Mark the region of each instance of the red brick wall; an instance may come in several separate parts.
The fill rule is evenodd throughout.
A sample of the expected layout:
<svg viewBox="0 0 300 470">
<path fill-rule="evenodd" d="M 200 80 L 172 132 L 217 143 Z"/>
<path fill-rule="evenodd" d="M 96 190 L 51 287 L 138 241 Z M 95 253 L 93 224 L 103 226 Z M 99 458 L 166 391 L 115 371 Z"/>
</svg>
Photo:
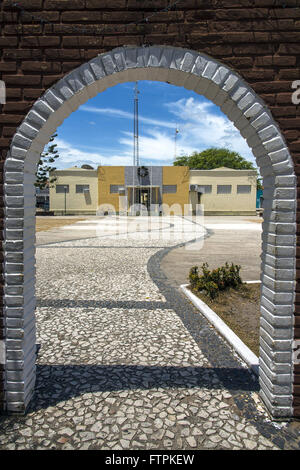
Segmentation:
<svg viewBox="0 0 300 470">
<path fill-rule="evenodd" d="M 36 99 L 66 73 L 100 53 L 110 50 L 116 46 L 153 44 L 178 46 L 206 53 L 230 66 L 242 76 L 267 104 L 280 127 L 287 142 L 295 164 L 295 169 L 300 181 L 300 107 L 291 103 L 292 90 L 291 85 L 294 80 L 300 80 L 300 0 L 182 0 L 172 11 L 160 11 L 175 0 L 59 0 L 19 0 L 18 5 L 25 9 L 30 15 L 13 6 L 13 1 L 3 0 L 0 7 L 0 79 L 5 81 L 7 88 L 7 103 L 1 107 L 0 122 L 0 164 L 2 169 L 12 135 Z M 300 366 L 295 367 L 294 403 L 296 416 L 300 417 Z M 300 340 L 300 286 L 298 281 L 296 291 L 295 318 L 295 337 Z M 300 242 L 297 253 L 297 281 L 300 280 Z M 3 192 L 1 188 L 0 217 L 3 217 Z M 136 24 L 129 24 L 141 21 L 147 17 L 149 21 Z M 37 16 L 51 23 L 39 22 Z M 297 219 L 300 229 L 300 210 Z M 81 30 L 74 32 L 74 25 Z M 3 279 L 0 293 L 3 294 Z M 3 324 L 0 316 L 0 329 Z"/>
</svg>

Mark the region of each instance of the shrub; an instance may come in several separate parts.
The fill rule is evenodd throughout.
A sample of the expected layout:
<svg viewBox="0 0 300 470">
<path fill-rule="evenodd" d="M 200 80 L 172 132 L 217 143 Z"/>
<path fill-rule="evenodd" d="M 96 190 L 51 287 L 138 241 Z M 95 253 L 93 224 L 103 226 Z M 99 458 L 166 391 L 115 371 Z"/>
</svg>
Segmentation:
<svg viewBox="0 0 300 470">
<path fill-rule="evenodd" d="M 198 292 L 202 292 L 211 299 L 214 299 L 219 293 L 221 291 L 231 288 L 237 289 L 242 283 L 240 272 L 241 266 L 232 264 L 230 266 L 226 261 L 225 265 L 210 271 L 207 263 L 203 263 L 201 269 L 203 274 L 199 276 L 199 269 L 196 265 L 190 269 L 189 278 L 191 289 Z"/>
</svg>

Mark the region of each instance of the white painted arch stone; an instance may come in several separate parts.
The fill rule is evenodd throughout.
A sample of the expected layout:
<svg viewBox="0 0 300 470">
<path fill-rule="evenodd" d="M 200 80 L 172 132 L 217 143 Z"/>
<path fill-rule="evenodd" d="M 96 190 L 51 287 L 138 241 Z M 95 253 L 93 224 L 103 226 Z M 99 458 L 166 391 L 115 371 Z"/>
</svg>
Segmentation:
<svg viewBox="0 0 300 470">
<path fill-rule="evenodd" d="M 135 47 L 128 46 L 115 49 L 108 53 L 101 54 L 68 74 L 48 90 L 35 103 L 13 137 L 9 154 L 5 164 L 5 190 L 6 212 L 5 239 L 5 272 L 6 334 L 5 348 L 1 359 L 6 365 L 6 402 L 8 412 L 24 412 L 33 394 L 35 381 L 35 248 L 35 214 L 34 175 L 39 156 L 52 134 L 63 121 L 82 104 L 107 88 L 120 83 L 145 79 L 163 81 L 195 91 L 217 104 L 238 129 L 252 150 L 263 177 L 265 206 L 262 241 L 262 273 L 260 381 L 262 398 L 274 418 L 293 416 L 292 393 L 293 371 L 292 353 L 295 280 L 296 202 L 296 179 L 290 154 L 278 127 L 264 103 L 239 75 L 226 66 L 204 54 L 189 50 L 165 46 Z"/>
</svg>

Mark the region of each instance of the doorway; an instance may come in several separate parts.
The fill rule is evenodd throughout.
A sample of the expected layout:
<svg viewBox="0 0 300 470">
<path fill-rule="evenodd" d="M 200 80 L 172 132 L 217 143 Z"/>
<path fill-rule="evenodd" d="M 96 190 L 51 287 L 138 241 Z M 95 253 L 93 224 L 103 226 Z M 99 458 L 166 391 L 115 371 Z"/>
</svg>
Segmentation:
<svg viewBox="0 0 300 470">
<path fill-rule="evenodd" d="M 143 206 L 143 211 L 147 211 L 148 215 L 154 212 L 157 206 L 158 200 L 157 194 L 158 188 L 151 186 L 138 186 L 140 187 L 128 188 L 128 210 L 134 205 Z M 134 198 L 133 196 L 134 193 Z"/>
</svg>

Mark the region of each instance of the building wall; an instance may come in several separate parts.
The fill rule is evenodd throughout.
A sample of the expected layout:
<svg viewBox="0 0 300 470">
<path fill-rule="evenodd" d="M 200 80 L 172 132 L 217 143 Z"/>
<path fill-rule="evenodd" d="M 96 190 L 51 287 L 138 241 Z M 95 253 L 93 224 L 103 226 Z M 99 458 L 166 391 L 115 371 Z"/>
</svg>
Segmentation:
<svg viewBox="0 0 300 470">
<path fill-rule="evenodd" d="M 251 170 L 235 170 L 227 169 L 221 170 L 216 169 L 214 170 L 190 170 L 190 184 L 207 185 L 212 185 L 212 192 L 201 195 L 200 203 L 204 205 L 204 213 L 207 215 L 221 214 L 252 215 L 256 215 L 256 172 Z M 217 194 L 217 185 L 231 185 L 231 194 Z M 251 192 L 248 194 L 237 194 L 237 185 L 251 185 Z"/>
<path fill-rule="evenodd" d="M 168 194 L 163 191 L 162 196 L 162 203 L 171 206 L 175 204 L 179 205 L 181 209 L 173 213 L 184 214 L 184 206 L 189 204 L 189 168 L 181 166 L 164 166 L 163 169 L 163 182 L 162 180 L 163 187 L 166 185 L 177 185 L 177 189 L 176 193 L 172 193 Z"/>
<path fill-rule="evenodd" d="M 205 214 L 235 214 L 254 215 L 256 211 L 256 175 L 255 171 L 226 169 L 212 170 L 191 170 L 187 167 L 175 166 L 167 166 L 163 167 L 149 167 L 149 171 L 153 174 L 150 182 L 157 187 L 158 195 L 156 202 L 165 204 L 174 209 L 176 214 L 184 214 L 185 206 L 191 203 L 194 209 L 197 202 L 197 192 L 189 192 L 189 184 L 212 185 L 212 192 L 207 194 L 201 194 L 200 203 L 204 205 Z M 56 171 L 57 180 L 54 187 L 50 189 L 50 209 L 57 214 L 64 212 L 64 193 L 56 193 L 56 184 L 69 184 L 69 192 L 66 196 L 66 203 L 67 213 L 88 214 L 95 214 L 102 206 L 102 210 L 113 209 L 118 213 L 120 209 L 120 193 L 111 193 L 111 185 L 119 185 L 125 187 L 140 183 L 136 178 L 133 182 L 133 167 L 115 166 L 100 166 L 96 171 L 75 168 Z M 91 191 L 87 194 L 76 194 L 76 184 L 89 184 Z M 231 194 L 217 194 L 217 185 L 232 185 Z M 237 185 L 251 185 L 251 194 L 237 194 Z M 162 190 L 167 185 L 176 186 L 176 192 L 167 193 Z M 140 184 L 149 184 L 150 181 L 142 181 Z M 166 209 L 162 212 L 166 213 Z"/>
<path fill-rule="evenodd" d="M 64 213 L 65 203 L 65 197 L 64 193 L 56 193 L 56 185 L 69 185 L 69 191 L 66 195 L 66 214 L 95 214 L 97 209 L 98 195 L 98 185 L 97 170 L 77 169 L 70 169 L 66 170 L 58 170 L 52 173 L 58 178 L 51 189 L 50 187 L 50 210 L 59 215 Z M 88 184 L 90 191 L 87 193 L 76 193 L 76 185 L 84 185 Z"/>
<path fill-rule="evenodd" d="M 124 166 L 98 166 L 98 206 L 107 205 L 112 205 L 118 213 L 120 209 L 119 204 L 119 193 L 110 193 L 110 185 L 125 185 L 125 173 Z"/>
<path fill-rule="evenodd" d="M 133 170 L 133 167 L 113 166 L 103 166 L 98 168 L 98 205 L 112 205 L 118 213 L 120 209 L 119 204 L 119 193 L 110 193 L 110 185 L 121 185 L 125 187 L 140 184 L 157 186 L 157 202 L 169 205 L 179 204 L 180 208 L 176 213 L 183 213 L 185 204 L 188 204 L 189 178 L 189 169 L 186 167 L 148 167 L 149 171 L 149 175 L 148 179 L 144 181 L 138 180 Z M 166 194 L 162 194 L 162 189 L 163 185 L 176 185 L 177 189 L 176 193 Z"/>
</svg>

